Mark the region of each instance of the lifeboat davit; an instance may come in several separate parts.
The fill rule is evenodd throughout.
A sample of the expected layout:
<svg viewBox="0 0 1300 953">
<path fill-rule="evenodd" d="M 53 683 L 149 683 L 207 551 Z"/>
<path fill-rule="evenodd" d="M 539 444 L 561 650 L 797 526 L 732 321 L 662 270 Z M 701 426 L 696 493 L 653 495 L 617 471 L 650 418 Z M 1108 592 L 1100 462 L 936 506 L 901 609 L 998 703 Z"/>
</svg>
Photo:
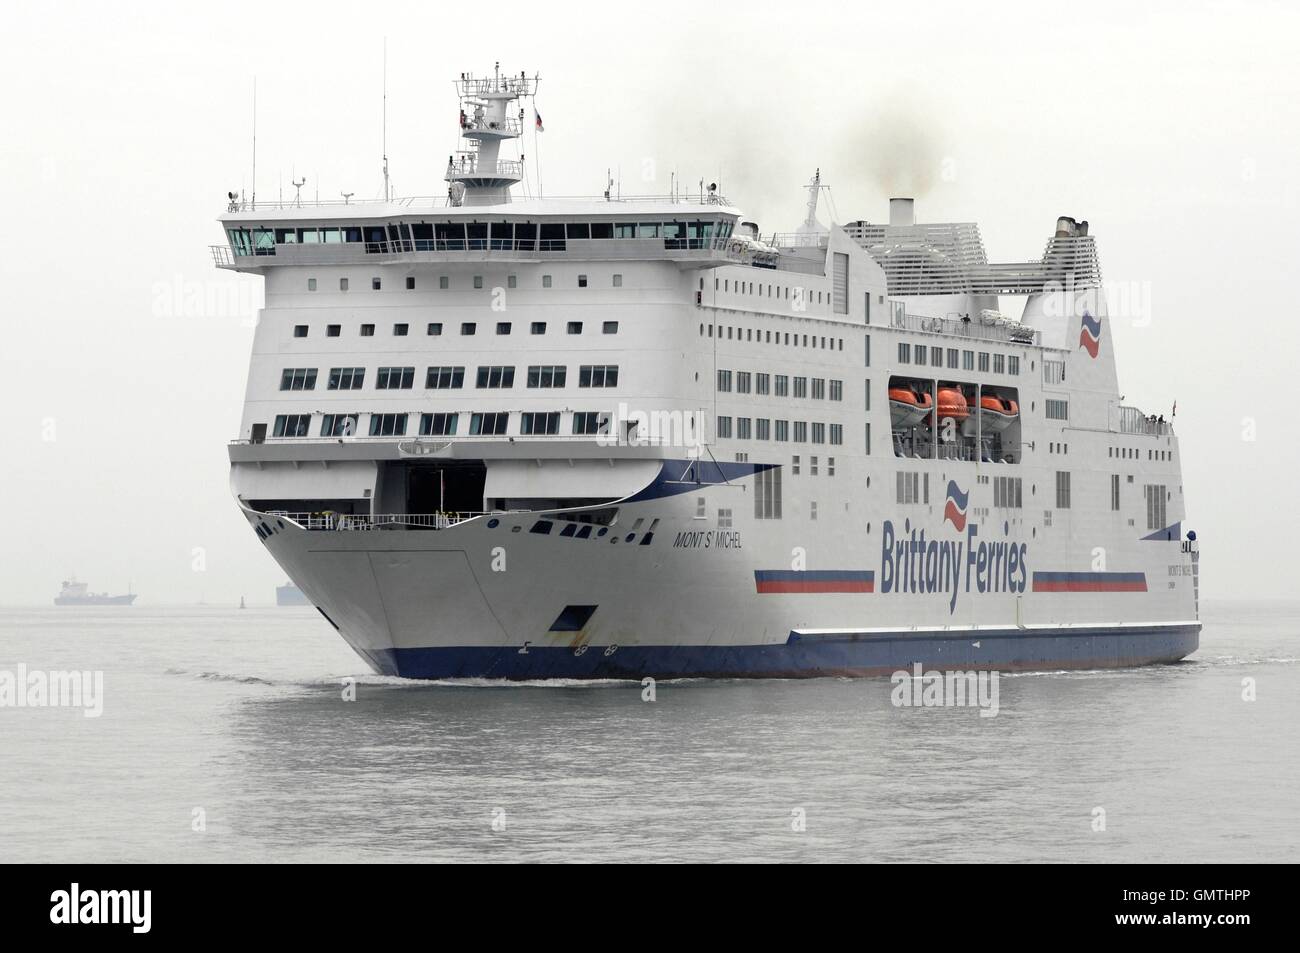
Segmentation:
<svg viewBox="0 0 1300 953">
<path fill-rule="evenodd" d="M 952 387 L 941 387 L 938 391 L 938 411 L 940 419 L 950 418 L 956 421 L 964 421 L 970 414 L 970 410 L 967 400 L 958 388 Z"/>
<path fill-rule="evenodd" d="M 894 427 L 905 427 L 914 425 L 920 421 L 930 412 L 932 401 L 929 393 L 918 394 L 908 387 L 891 387 L 888 391 L 892 422 Z"/>
<path fill-rule="evenodd" d="M 985 432 L 1000 432 L 1006 429 L 1018 416 L 1018 406 L 1016 401 L 1008 398 L 1004 398 L 991 394 L 982 394 L 980 400 L 980 421 L 981 429 Z"/>
</svg>

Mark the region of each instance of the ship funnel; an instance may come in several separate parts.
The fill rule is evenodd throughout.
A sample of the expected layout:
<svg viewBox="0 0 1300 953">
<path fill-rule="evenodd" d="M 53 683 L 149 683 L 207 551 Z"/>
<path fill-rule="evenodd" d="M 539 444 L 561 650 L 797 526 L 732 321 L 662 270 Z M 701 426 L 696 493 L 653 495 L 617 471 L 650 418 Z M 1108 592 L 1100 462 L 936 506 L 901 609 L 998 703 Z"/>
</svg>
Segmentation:
<svg viewBox="0 0 1300 953">
<path fill-rule="evenodd" d="M 889 207 L 890 216 L 889 225 L 894 226 L 912 226 L 914 222 L 914 200 L 910 198 L 898 198 L 890 198 Z"/>
<path fill-rule="evenodd" d="M 1076 221 L 1071 217 L 1063 217 L 1058 218 L 1056 228 L 1055 237 L 1060 238 L 1073 237 L 1076 233 Z"/>
</svg>

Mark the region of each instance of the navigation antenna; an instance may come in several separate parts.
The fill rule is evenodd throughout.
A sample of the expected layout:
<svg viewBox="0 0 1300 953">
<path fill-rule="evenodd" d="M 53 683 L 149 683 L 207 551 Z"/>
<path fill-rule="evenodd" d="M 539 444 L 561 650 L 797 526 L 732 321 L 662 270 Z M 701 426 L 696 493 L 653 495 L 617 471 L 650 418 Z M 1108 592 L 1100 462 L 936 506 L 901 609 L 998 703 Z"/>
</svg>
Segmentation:
<svg viewBox="0 0 1300 953">
<path fill-rule="evenodd" d="M 829 193 L 829 186 L 822 185 L 820 177 L 820 169 L 818 168 L 806 188 L 809 193 L 807 204 L 807 213 L 805 219 L 796 230 L 796 234 L 805 235 L 823 235 L 827 233 L 827 229 L 819 223 L 816 215 L 820 192 L 824 189 Z"/>
<path fill-rule="evenodd" d="M 384 202 L 391 202 L 391 197 L 388 159 L 386 145 L 387 103 L 386 36 L 383 41 L 382 98 L 382 152 L 384 187 Z"/>
<path fill-rule="evenodd" d="M 255 75 L 253 81 L 252 126 L 252 172 L 251 189 L 252 197 L 251 208 L 256 209 L 256 132 L 257 110 L 257 80 Z"/>
<path fill-rule="evenodd" d="M 305 176 L 301 179 L 291 179 L 291 183 L 295 188 L 296 190 L 295 207 L 301 207 L 301 188 L 307 180 Z"/>
</svg>

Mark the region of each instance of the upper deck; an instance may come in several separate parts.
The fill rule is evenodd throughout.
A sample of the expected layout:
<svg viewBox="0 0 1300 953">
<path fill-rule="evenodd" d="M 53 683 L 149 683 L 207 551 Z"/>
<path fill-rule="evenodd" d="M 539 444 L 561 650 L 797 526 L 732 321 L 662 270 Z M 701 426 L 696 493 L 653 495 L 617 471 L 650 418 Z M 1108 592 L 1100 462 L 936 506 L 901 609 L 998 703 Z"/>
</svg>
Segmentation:
<svg viewBox="0 0 1300 953">
<path fill-rule="evenodd" d="M 669 260 L 689 265 L 738 263 L 808 274 L 821 268 L 799 257 L 785 258 L 769 247 L 734 234 L 741 212 L 712 192 L 698 201 L 677 195 L 663 196 L 553 198 L 479 206 L 456 205 L 449 199 L 414 198 L 364 203 L 336 202 L 253 205 L 235 201 L 221 218 L 229 243 L 211 247 L 216 266 L 239 271 L 257 271 L 268 266 L 465 261 L 533 261 L 570 257 L 586 260 Z"/>
</svg>

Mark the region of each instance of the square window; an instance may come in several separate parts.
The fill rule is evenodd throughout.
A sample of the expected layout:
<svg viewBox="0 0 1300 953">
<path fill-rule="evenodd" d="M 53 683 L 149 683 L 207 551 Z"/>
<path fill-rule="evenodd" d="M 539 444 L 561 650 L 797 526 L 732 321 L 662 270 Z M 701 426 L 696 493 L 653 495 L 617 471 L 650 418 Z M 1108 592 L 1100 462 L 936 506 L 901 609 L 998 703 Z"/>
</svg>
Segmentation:
<svg viewBox="0 0 1300 953">
<path fill-rule="evenodd" d="M 616 321 L 605 321 L 602 325 L 602 333 L 607 334 L 617 334 L 619 323 Z"/>
<path fill-rule="evenodd" d="M 294 328 L 294 338 L 304 338 L 308 336 L 308 325 L 296 325 Z"/>
<path fill-rule="evenodd" d="M 620 274 L 614 274 L 612 278 L 613 287 L 622 287 L 623 281 L 623 276 Z"/>
<path fill-rule="evenodd" d="M 449 276 L 439 276 L 439 286 L 440 290 L 447 290 L 449 287 Z"/>
<path fill-rule="evenodd" d="M 339 279 L 339 289 L 342 291 L 347 291 L 349 288 L 349 281 L 347 277 L 343 277 Z"/>
<path fill-rule="evenodd" d="M 534 335 L 542 335 L 546 333 L 547 326 L 546 322 L 532 322 L 530 326 L 530 333 Z"/>
<path fill-rule="evenodd" d="M 587 287 L 587 276 L 584 274 L 580 274 L 578 277 L 578 287 L 583 288 Z"/>
<path fill-rule="evenodd" d="M 517 276 L 512 274 L 507 277 L 507 287 L 513 289 L 517 287 Z"/>
<path fill-rule="evenodd" d="M 393 325 L 393 334 L 396 336 L 407 336 L 409 331 L 409 325 L 405 323 L 398 323 Z"/>
<path fill-rule="evenodd" d="M 360 335 L 364 337 L 374 336 L 375 324 L 362 324 L 360 328 Z"/>
<path fill-rule="evenodd" d="M 317 290 L 317 278 L 308 278 L 308 290 L 313 292 Z"/>
<path fill-rule="evenodd" d="M 339 337 L 341 332 L 341 325 L 336 324 L 327 325 L 327 337 Z"/>
<path fill-rule="evenodd" d="M 405 281 L 405 286 L 407 290 L 415 290 L 415 280 L 414 276 L 406 276 Z"/>
<path fill-rule="evenodd" d="M 483 277 L 479 275 L 475 275 L 473 279 L 473 286 L 475 289 L 479 289 L 483 288 Z"/>
<path fill-rule="evenodd" d="M 441 322 L 436 322 L 427 324 L 427 330 L 426 332 L 428 336 L 440 336 L 443 330 L 443 326 Z"/>
<path fill-rule="evenodd" d="M 567 323 L 567 334 L 581 334 L 582 332 L 583 323 L 579 321 L 571 321 Z"/>
<path fill-rule="evenodd" d="M 465 322 L 461 324 L 461 334 L 468 336 L 476 334 L 476 323 L 472 322 Z"/>
<path fill-rule="evenodd" d="M 542 275 L 542 284 L 543 288 L 552 288 L 552 276 L 548 275 Z"/>
<path fill-rule="evenodd" d="M 511 332 L 512 322 L 498 322 L 496 326 L 496 333 L 499 335 L 509 335 Z"/>
<path fill-rule="evenodd" d="M 381 279 L 378 277 L 372 277 L 372 290 L 381 290 Z"/>
</svg>

